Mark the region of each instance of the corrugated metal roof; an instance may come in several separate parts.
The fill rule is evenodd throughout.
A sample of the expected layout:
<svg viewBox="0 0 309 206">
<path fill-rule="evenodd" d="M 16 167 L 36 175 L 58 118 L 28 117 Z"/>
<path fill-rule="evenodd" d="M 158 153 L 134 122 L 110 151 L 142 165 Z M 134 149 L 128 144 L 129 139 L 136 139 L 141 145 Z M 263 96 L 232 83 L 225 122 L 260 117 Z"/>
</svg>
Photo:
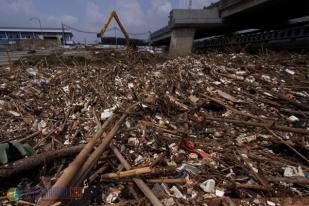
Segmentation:
<svg viewBox="0 0 309 206">
<path fill-rule="evenodd" d="M 37 28 L 21 27 L 0 27 L 0 31 L 13 32 L 58 32 L 56 33 L 62 32 L 62 28 Z M 64 29 L 64 32 L 67 33 L 72 33 L 72 31 L 67 29 Z"/>
</svg>

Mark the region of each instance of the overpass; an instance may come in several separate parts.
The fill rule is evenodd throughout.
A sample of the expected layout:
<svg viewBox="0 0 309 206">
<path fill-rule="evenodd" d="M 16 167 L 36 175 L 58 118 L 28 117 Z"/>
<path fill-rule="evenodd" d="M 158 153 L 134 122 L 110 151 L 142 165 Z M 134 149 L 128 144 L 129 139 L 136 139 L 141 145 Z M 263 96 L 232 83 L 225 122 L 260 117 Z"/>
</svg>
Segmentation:
<svg viewBox="0 0 309 206">
<path fill-rule="evenodd" d="M 292 0 L 222 0 L 203 9 L 196 9 L 192 10 L 184 9 L 176 9 L 171 11 L 170 13 L 168 25 L 157 31 L 151 34 L 151 43 L 154 45 L 169 45 L 169 52 L 171 56 L 181 55 L 185 55 L 191 52 L 193 44 L 193 40 L 216 35 L 230 33 L 241 30 L 252 29 L 259 29 L 263 30 L 268 29 L 275 29 L 284 28 L 290 19 L 297 18 L 309 15 L 309 9 L 308 0 L 299 0 L 296 2 Z"/>
</svg>

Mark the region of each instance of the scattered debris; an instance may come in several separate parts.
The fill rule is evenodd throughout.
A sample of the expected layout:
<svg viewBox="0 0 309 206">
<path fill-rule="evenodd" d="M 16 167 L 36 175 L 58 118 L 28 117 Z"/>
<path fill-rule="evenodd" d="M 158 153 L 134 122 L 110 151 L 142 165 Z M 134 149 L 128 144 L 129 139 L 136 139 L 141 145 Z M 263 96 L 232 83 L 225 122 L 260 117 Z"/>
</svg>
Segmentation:
<svg viewBox="0 0 309 206">
<path fill-rule="evenodd" d="M 204 182 L 200 184 L 200 186 L 204 191 L 208 193 L 212 193 L 215 192 L 215 180 L 211 179 L 210 179 L 208 180 L 207 180 Z"/>
<path fill-rule="evenodd" d="M 284 171 L 284 176 L 287 177 L 303 177 L 305 176 L 301 167 L 300 166 L 297 168 L 293 166 L 287 166 Z"/>
<path fill-rule="evenodd" d="M 148 53 L 95 50 L 87 57 L 53 55 L 23 59 L 21 64 L 16 63 L 8 69 L 1 69 L 0 95 L 0 177 L 2 181 L 0 191 L 5 195 L 10 188 L 23 194 L 34 191 L 30 196 L 24 195 L 19 199 L 30 204 L 43 205 L 56 204 L 63 199 L 75 205 L 105 205 L 109 204 L 130 205 L 204 205 L 276 205 L 308 194 L 309 176 L 308 158 L 309 152 L 309 105 L 308 78 L 309 60 L 308 55 L 275 53 L 260 56 L 241 53 L 222 54 L 214 52 L 171 59 Z M 53 188 L 74 188 L 72 196 L 62 198 L 60 194 L 53 194 Z M 7 197 L 2 197 L 1 205 L 11 204 Z M 49 195 L 54 195 L 52 200 L 48 199 Z M 306 205 L 305 198 L 300 200 Z"/>
</svg>

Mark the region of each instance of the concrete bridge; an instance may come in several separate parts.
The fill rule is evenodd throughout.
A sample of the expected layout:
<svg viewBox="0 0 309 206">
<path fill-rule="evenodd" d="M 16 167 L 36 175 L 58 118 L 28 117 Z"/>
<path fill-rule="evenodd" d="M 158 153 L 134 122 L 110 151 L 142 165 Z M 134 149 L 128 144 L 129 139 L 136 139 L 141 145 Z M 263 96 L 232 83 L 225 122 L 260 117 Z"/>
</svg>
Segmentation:
<svg viewBox="0 0 309 206">
<path fill-rule="evenodd" d="M 192 10 L 184 9 L 175 9 L 170 12 L 170 18 L 167 26 L 151 34 L 151 41 L 153 45 L 169 45 L 169 53 L 171 56 L 184 55 L 189 54 L 192 50 L 193 40 L 196 39 L 248 29 L 276 29 L 285 27 L 289 19 L 297 18 L 309 15 L 309 9 L 308 0 L 240 0 L 222 0 L 203 9 L 196 9 Z"/>
</svg>

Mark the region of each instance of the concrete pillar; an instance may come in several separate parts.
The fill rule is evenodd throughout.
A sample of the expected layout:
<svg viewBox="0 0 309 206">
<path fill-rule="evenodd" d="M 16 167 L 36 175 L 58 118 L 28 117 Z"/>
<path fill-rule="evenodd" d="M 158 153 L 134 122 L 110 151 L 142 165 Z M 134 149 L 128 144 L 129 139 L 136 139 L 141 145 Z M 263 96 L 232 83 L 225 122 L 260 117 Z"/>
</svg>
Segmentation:
<svg viewBox="0 0 309 206">
<path fill-rule="evenodd" d="M 169 54 L 171 57 L 176 56 L 184 56 L 190 54 L 192 50 L 193 42 L 195 33 L 195 29 L 191 28 L 176 28 L 172 30 L 171 39 L 170 43 Z"/>
</svg>

